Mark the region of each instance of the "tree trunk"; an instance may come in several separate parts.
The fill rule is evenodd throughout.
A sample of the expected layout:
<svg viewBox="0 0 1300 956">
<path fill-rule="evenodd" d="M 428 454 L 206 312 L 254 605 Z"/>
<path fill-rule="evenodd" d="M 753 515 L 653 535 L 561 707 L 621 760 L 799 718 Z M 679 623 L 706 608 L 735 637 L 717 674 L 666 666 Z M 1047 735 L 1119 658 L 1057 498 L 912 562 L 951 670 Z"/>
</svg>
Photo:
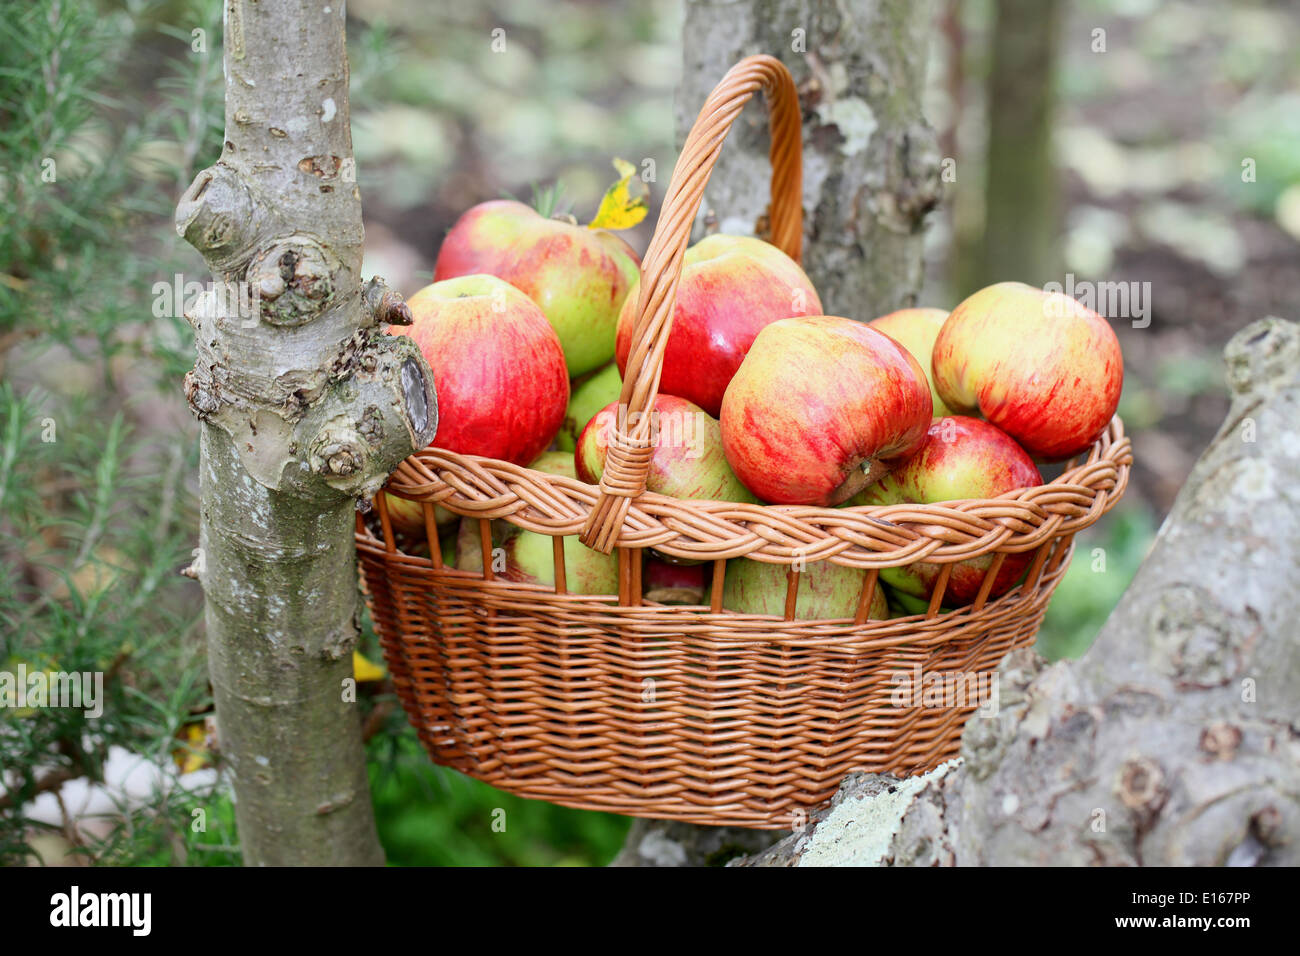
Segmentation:
<svg viewBox="0 0 1300 956">
<path fill-rule="evenodd" d="M 987 87 L 988 140 L 985 159 L 984 228 L 976 249 L 966 251 L 975 269 L 959 279 L 959 297 L 991 284 L 1013 278 L 1036 286 L 1059 280 L 1061 267 L 1058 174 L 1052 142 L 1062 10 L 1061 0 L 998 0 L 992 30 L 991 67 Z"/>
<path fill-rule="evenodd" d="M 266 865 L 383 864 L 370 802 L 355 694 L 349 692 L 358 613 L 354 542 L 355 504 L 372 493 L 402 458 L 429 442 L 437 425 L 432 375 L 409 338 L 382 335 L 386 324 L 410 321 L 406 306 L 379 281 L 360 283 L 362 221 L 350 135 L 343 2 L 330 7 L 305 0 L 225 0 L 226 134 L 221 158 L 198 176 L 177 205 L 177 231 L 201 252 L 216 280 L 186 315 L 196 330 L 197 364 L 186 377 L 185 392 L 201 424 L 200 549 L 192 570 L 205 588 L 208 650 L 222 756 L 233 770 L 239 831 L 245 863 Z"/>
<path fill-rule="evenodd" d="M 1000 668 L 1000 711 L 990 719 L 971 718 L 964 733 L 961 765 L 917 787 L 895 779 L 859 777 L 846 783 L 836 801 L 854 812 L 828 812 L 803 834 L 745 862 L 754 866 L 881 861 L 893 865 L 1295 865 L 1300 862 L 1300 742 L 1295 715 L 1300 683 L 1300 646 L 1294 638 L 1300 611 L 1300 490 L 1293 479 L 1300 462 L 1300 325 L 1267 318 L 1237 333 L 1225 350 L 1233 401 L 1226 422 L 1192 471 L 1143 566 L 1085 658 L 1048 665 L 1030 651 L 1014 652 Z"/>
<path fill-rule="evenodd" d="M 898 308 L 916 305 L 922 278 L 922 220 L 940 196 L 939 161 L 933 132 L 920 115 L 931 22 L 930 3 L 911 0 L 687 0 L 683 35 L 684 70 L 676 107 L 679 141 L 683 142 L 708 94 L 736 60 L 758 52 L 776 56 L 790 68 L 799 90 L 805 120 L 803 134 L 805 234 L 804 266 L 827 312 L 865 321 Z M 764 235 L 770 175 L 767 123 L 761 107 L 751 105 L 733 126 L 710 180 L 702 209 L 716 219 L 721 232 Z M 637 820 L 615 865 L 690 866 L 721 862 L 738 851 L 754 851 L 783 837 L 783 831 L 762 831 Z"/>
<path fill-rule="evenodd" d="M 676 102 L 679 142 L 683 140 L 707 94 L 735 61 L 749 54 L 768 53 L 781 59 L 795 75 L 804 115 L 805 268 L 827 313 L 866 321 L 892 310 L 917 304 L 922 278 L 922 220 L 940 197 L 939 159 L 934 132 L 920 115 L 933 10 L 925 0 L 687 0 L 684 33 L 684 71 Z M 751 106 L 734 126 L 710 180 L 703 207 L 713 212 L 722 231 L 762 235 L 769 175 L 767 127 L 760 107 Z"/>
</svg>

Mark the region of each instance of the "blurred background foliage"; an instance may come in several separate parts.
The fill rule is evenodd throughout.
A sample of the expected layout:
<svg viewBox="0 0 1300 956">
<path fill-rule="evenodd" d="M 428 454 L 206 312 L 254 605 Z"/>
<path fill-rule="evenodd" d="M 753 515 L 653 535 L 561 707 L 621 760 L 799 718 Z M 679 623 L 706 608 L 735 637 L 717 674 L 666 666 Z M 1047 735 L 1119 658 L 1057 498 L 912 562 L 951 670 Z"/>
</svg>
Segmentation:
<svg viewBox="0 0 1300 956">
<path fill-rule="evenodd" d="M 180 396 L 180 378 L 193 362 L 190 331 L 165 288 L 208 279 L 196 254 L 176 238 L 170 223 L 177 194 L 218 153 L 221 133 L 220 4 L 215 0 L 0 0 L 0 665 L 107 672 L 105 716 L 92 725 L 72 710 L 0 711 L 0 861 L 223 864 L 239 861 L 228 789 L 211 742 L 198 584 L 179 575 L 196 545 L 197 432 Z M 1012 247 L 1021 228 L 1047 228 L 1054 267 L 1086 280 L 1151 282 L 1153 314 L 1146 329 L 1117 318 L 1127 369 L 1122 409 L 1139 457 L 1129 497 L 1112 516 L 1078 537 L 1075 559 L 1051 606 L 1038 646 L 1051 658 L 1082 655 L 1144 556 L 1161 518 L 1227 408 L 1218 351 L 1235 330 L 1265 313 L 1300 318 L 1300 11 L 1287 2 L 1187 0 L 1052 0 L 1059 26 L 1026 42 L 1051 44 L 1052 75 L 1023 78 L 1055 94 L 1049 132 L 1050 195 L 1010 217 L 986 206 L 987 196 L 1015 196 L 988 161 L 993 113 L 1016 108 L 988 91 L 1009 36 L 996 26 L 1017 0 L 937 0 L 926 110 L 957 173 L 928 229 L 925 304 L 950 307 L 975 285 L 1016 276 L 981 274 L 981 249 Z M 355 149 L 366 217 L 366 268 L 408 295 L 428 282 L 442 233 L 471 203 L 557 184 L 579 218 L 593 213 L 618 157 L 656 161 L 650 208 L 656 211 L 676 155 L 671 102 L 680 67 L 681 0 L 491 0 L 485 3 L 352 0 L 348 5 Z M 372 781 L 382 841 L 392 864 L 604 864 L 615 854 L 630 821 L 518 799 L 429 763 L 383 682 L 363 684 Z M 629 238 L 644 250 L 654 215 Z M 365 654 L 382 659 L 367 628 Z"/>
</svg>

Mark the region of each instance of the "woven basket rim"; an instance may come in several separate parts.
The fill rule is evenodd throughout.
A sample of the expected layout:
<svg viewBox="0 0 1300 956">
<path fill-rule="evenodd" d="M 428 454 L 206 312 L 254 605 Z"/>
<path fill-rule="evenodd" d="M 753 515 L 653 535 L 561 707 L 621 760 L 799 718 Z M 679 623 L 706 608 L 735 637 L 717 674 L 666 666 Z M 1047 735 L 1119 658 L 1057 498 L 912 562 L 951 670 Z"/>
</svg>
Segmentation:
<svg viewBox="0 0 1300 956">
<path fill-rule="evenodd" d="M 903 645 L 926 647 L 962 638 L 970 629 L 987 629 L 1023 614 L 1026 605 L 1044 601 L 1058 578 L 1063 575 L 1073 551 L 1073 542 L 1064 544 L 1064 552 L 1034 581 L 1022 581 L 1000 596 L 988 598 L 984 604 L 942 608 L 930 617 L 927 612 L 856 622 L 852 618 L 787 620 L 778 615 L 745 614 L 729 610 L 713 611 L 708 604 L 688 605 L 663 604 L 643 599 L 641 605 L 619 606 L 617 594 L 556 594 L 550 585 L 494 579 L 494 586 L 507 587 L 525 601 L 530 597 L 572 604 L 571 613 L 579 614 L 594 606 L 608 612 L 622 611 L 627 617 L 663 616 L 665 629 L 685 640 L 689 634 L 695 642 L 701 637 L 724 644 L 733 643 L 786 644 L 793 647 L 847 648 L 858 654 Z M 373 560 L 408 563 L 412 572 L 444 578 L 443 587 L 460 585 L 470 591 L 484 583 L 481 572 L 450 567 L 430 568 L 431 559 L 387 550 L 383 540 L 366 527 L 356 535 L 358 549 Z"/>
<path fill-rule="evenodd" d="M 631 503 L 616 545 L 622 548 L 651 548 L 674 557 L 704 561 L 744 557 L 778 565 L 825 560 L 857 568 L 885 568 L 922 560 L 942 565 L 997 553 L 1031 552 L 1052 538 L 1079 532 L 1108 512 L 1125 492 L 1132 464 L 1131 444 L 1117 415 L 1080 464 L 1076 456 L 1058 478 L 994 497 L 925 504 L 841 507 L 754 504 L 672 497 L 645 491 Z M 407 458 L 390 477 L 384 491 L 408 500 L 439 505 L 462 517 L 506 520 L 524 529 L 553 536 L 579 534 L 598 497 L 598 486 L 502 461 L 428 447 Z"/>
</svg>

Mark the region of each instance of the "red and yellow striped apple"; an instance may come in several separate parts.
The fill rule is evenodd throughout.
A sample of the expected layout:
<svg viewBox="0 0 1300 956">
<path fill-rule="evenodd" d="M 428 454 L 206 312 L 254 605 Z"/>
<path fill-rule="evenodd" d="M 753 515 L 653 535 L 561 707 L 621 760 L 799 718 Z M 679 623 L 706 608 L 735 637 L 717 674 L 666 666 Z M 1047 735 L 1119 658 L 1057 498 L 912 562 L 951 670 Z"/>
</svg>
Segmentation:
<svg viewBox="0 0 1300 956">
<path fill-rule="evenodd" d="M 664 355 L 660 388 L 664 392 L 686 398 L 717 418 L 725 390 L 761 329 L 778 319 L 822 313 L 818 295 L 798 264 L 773 245 L 755 238 L 717 234 L 708 236 L 686 250 L 672 324 Z M 617 335 L 617 360 L 624 377 L 632 343 L 639 285 L 635 283 L 622 306 Z"/>
<path fill-rule="evenodd" d="M 949 313 L 945 310 L 934 308 L 909 308 L 892 312 L 871 321 L 868 325 L 888 335 L 909 351 L 924 371 L 930 384 L 933 407 L 932 416 L 936 418 L 951 414 L 934 387 L 932 370 L 932 350 L 938 333 Z"/>
<path fill-rule="evenodd" d="M 472 275 L 430 284 L 406 300 L 413 317 L 413 325 L 389 327 L 391 333 L 408 335 L 416 341 L 433 372 L 439 407 L 439 422 L 432 446 L 463 454 L 477 455 L 523 464 L 531 462 L 550 444 L 562 423 L 569 396 L 569 382 L 558 337 L 532 299 L 502 280 L 489 275 Z"/>
<path fill-rule="evenodd" d="M 646 482 L 646 490 L 679 498 L 733 501 L 753 503 L 757 500 L 732 471 L 724 455 L 720 425 L 698 406 L 677 396 L 659 393 L 655 398 L 651 430 L 654 447 Z M 577 478 L 590 483 L 598 483 L 603 475 L 607 449 L 620 413 L 618 401 L 608 405 L 593 417 L 580 434 L 575 455 Z"/>
<path fill-rule="evenodd" d="M 388 332 L 413 337 L 432 369 L 439 406 L 439 425 L 431 446 L 525 464 L 535 458 L 553 439 L 562 422 L 570 388 L 558 338 L 534 302 L 504 281 L 488 275 L 473 275 L 431 284 L 406 300 L 414 318 L 412 326 L 391 326 Z M 399 529 L 416 536 L 425 534 L 423 512 L 420 504 L 390 495 L 386 497 L 390 517 Z M 439 527 L 455 526 L 457 516 L 438 505 L 434 516 Z"/>
<path fill-rule="evenodd" d="M 849 498 L 921 447 L 931 419 L 932 403 L 925 373 L 905 348 L 884 334 L 847 318 L 821 316 L 778 321 L 762 329 L 726 392 L 722 405 L 721 428 L 726 459 L 742 482 L 761 499 L 776 504 L 835 505 Z"/>
<path fill-rule="evenodd" d="M 1117 408 L 1123 382 L 1123 362 L 1117 338 L 1105 319 L 1070 297 L 1015 282 L 1003 282 L 978 291 L 959 304 L 944 323 L 933 348 L 934 385 L 947 407 L 960 414 L 978 413 L 1016 439 L 1031 454 L 1047 462 L 1068 458 L 1087 449 L 1104 431 Z"/>
<path fill-rule="evenodd" d="M 484 272 L 502 278 L 528 295 L 539 306 L 559 336 L 570 376 L 579 376 L 612 360 L 620 307 L 639 273 L 639 257 L 627 243 L 611 233 L 544 217 L 525 204 L 510 200 L 496 200 L 477 204 L 461 216 L 444 238 L 435 267 L 435 281 Z"/>
<path fill-rule="evenodd" d="M 1041 475 L 1028 454 L 1006 433 L 986 422 L 964 416 L 950 416 L 936 420 L 929 429 L 921 450 L 851 501 L 853 505 L 929 504 L 955 500 L 993 497 L 1020 488 L 1041 484 Z M 947 606 L 962 606 L 974 601 L 992 559 L 992 555 L 954 563 L 942 602 Z M 942 566 L 929 562 L 918 562 L 908 566 L 882 569 L 881 579 L 901 593 L 928 600 Z M 994 580 L 989 597 L 1000 596 L 1013 586 L 1031 561 L 1031 553 L 1007 554 Z"/>
</svg>

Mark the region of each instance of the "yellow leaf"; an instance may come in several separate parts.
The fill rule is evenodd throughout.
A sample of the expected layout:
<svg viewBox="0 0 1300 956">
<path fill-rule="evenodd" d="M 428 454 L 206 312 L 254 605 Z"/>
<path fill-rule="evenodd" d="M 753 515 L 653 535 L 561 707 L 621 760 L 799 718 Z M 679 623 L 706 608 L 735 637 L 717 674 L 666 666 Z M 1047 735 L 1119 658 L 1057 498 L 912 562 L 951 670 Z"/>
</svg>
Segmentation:
<svg viewBox="0 0 1300 956">
<path fill-rule="evenodd" d="M 172 755 L 182 774 L 190 773 L 198 770 L 210 762 L 205 729 L 202 723 L 190 723 L 183 729 L 182 745 L 173 750 Z"/>
<path fill-rule="evenodd" d="M 648 213 L 648 186 L 638 177 L 635 165 L 624 160 L 615 158 L 613 164 L 621 178 L 609 188 L 603 196 L 595 218 L 588 224 L 588 228 L 597 229 L 619 230 L 632 228 L 642 221 Z"/>
<path fill-rule="evenodd" d="M 354 675 L 358 683 L 380 681 L 385 675 L 384 670 L 371 662 L 358 652 L 353 652 Z"/>
</svg>

